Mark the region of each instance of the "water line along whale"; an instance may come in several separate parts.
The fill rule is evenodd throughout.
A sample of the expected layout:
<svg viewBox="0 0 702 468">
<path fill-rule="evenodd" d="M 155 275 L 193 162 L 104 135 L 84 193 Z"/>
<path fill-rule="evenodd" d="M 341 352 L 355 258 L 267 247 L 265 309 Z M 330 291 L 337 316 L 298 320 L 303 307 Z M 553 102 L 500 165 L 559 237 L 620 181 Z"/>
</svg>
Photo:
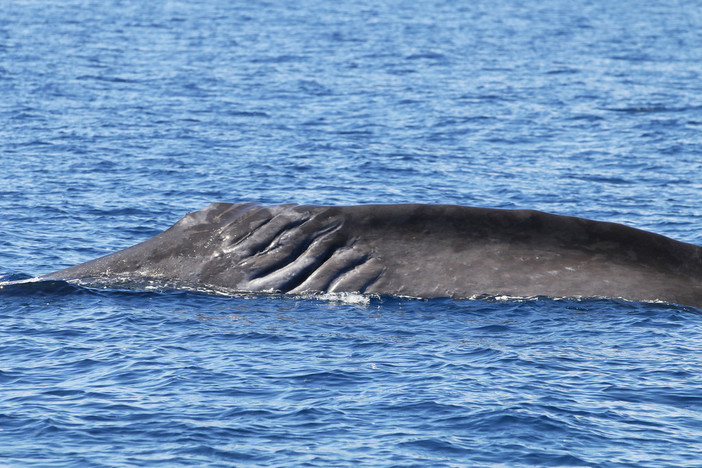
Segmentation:
<svg viewBox="0 0 702 468">
<path fill-rule="evenodd" d="M 42 280 L 75 280 L 110 283 L 116 279 L 135 281 L 156 281 L 187 288 L 213 288 L 231 291 L 292 293 L 349 292 L 429 298 L 437 297 L 470 298 L 485 296 L 535 297 L 616 298 L 639 301 L 660 301 L 702 307 L 702 247 L 676 241 L 667 237 L 618 224 L 524 210 L 506 210 L 447 205 L 400 204 L 394 205 L 326 206 L 293 205 L 265 206 L 254 203 L 215 203 L 199 211 L 190 213 L 164 232 L 133 247 L 44 276 Z"/>
</svg>

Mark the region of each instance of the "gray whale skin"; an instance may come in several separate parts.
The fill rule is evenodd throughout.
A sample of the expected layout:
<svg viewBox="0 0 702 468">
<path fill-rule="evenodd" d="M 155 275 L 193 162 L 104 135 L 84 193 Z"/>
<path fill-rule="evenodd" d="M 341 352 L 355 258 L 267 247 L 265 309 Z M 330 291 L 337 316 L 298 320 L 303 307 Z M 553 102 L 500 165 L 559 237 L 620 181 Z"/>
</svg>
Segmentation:
<svg viewBox="0 0 702 468">
<path fill-rule="evenodd" d="M 578 298 L 619 298 L 637 301 L 662 301 L 702 308 L 702 247 L 617 224 L 556 215 L 530 210 L 505 210 L 446 205 L 401 204 L 391 205 L 330 206 L 293 205 L 265 206 L 254 203 L 216 203 L 186 216 L 164 232 L 133 247 L 44 276 L 42 280 L 75 280 L 110 283 L 116 279 L 135 281 L 154 281 L 186 288 L 214 288 L 228 291 L 292 293 L 345 292 L 425 298 L 446 297 L 461 299 L 488 296 Z"/>
</svg>

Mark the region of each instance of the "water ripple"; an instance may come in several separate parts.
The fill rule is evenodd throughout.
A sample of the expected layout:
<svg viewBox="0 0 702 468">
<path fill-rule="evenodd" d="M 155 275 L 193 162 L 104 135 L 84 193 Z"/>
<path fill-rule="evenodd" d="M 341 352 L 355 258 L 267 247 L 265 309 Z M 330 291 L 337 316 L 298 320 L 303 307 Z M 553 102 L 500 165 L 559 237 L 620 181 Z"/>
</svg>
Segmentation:
<svg viewBox="0 0 702 468">
<path fill-rule="evenodd" d="M 4 155 L 0 175 L 0 444 L 4 463 L 14 466 L 291 466 L 695 466 L 700 460 L 702 310 L 689 307 L 620 301 L 493 298 L 463 301 L 353 296 L 297 297 L 223 294 L 219 291 L 180 291 L 161 284 L 137 291 L 128 284 L 99 285 L 28 281 L 34 277 L 147 240 L 189 212 L 215 201 L 326 203 L 423 202 L 534 209 L 624 223 L 697 244 L 702 243 L 700 199 L 702 164 L 701 19 L 694 1 L 662 6 L 661 2 L 469 2 L 278 2 L 109 2 L 10 0 L 0 7 L 0 152 Z"/>
</svg>

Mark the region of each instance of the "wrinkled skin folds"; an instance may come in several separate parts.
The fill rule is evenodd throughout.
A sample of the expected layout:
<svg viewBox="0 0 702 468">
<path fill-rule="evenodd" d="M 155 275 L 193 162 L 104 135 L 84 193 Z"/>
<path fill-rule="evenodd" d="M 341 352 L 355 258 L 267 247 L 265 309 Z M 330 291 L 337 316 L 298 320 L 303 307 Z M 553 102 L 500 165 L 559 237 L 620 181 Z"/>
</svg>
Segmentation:
<svg viewBox="0 0 702 468">
<path fill-rule="evenodd" d="M 324 206 L 293 205 L 264 206 L 253 203 L 216 203 L 186 216 L 165 232 L 130 248 L 44 276 L 40 279 L 83 280 L 109 283 L 114 277 L 136 281 L 159 281 L 182 287 L 212 287 L 231 291 L 291 293 L 347 292 L 427 298 L 446 297 L 460 299 L 487 296 L 532 297 L 536 296 L 620 298 L 639 301 L 660 301 L 702 307 L 702 248 L 625 226 L 528 210 L 504 210 L 447 205 L 400 204 L 396 205 Z"/>
</svg>

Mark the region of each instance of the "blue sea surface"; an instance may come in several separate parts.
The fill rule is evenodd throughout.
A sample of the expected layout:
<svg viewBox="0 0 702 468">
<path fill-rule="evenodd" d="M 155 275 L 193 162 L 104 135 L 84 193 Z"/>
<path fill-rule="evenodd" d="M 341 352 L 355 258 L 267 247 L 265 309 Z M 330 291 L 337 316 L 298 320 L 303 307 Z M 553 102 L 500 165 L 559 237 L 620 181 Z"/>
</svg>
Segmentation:
<svg viewBox="0 0 702 468">
<path fill-rule="evenodd" d="M 532 209 L 622 223 L 702 245 L 702 9 L 697 1 L 416 1 L 270 1 L 4 0 L 0 2 L 0 282 L 27 279 L 128 247 L 161 232 L 189 212 L 216 201 L 233 202 L 350 204 L 412 202 Z M 167 289 L 133 290 L 89 288 L 62 282 L 32 282 L 0 286 L 0 466 L 504 466 L 657 467 L 702 466 L 702 310 L 691 307 L 612 300 L 422 300 L 347 294 L 331 296 L 217 295 Z"/>
</svg>

